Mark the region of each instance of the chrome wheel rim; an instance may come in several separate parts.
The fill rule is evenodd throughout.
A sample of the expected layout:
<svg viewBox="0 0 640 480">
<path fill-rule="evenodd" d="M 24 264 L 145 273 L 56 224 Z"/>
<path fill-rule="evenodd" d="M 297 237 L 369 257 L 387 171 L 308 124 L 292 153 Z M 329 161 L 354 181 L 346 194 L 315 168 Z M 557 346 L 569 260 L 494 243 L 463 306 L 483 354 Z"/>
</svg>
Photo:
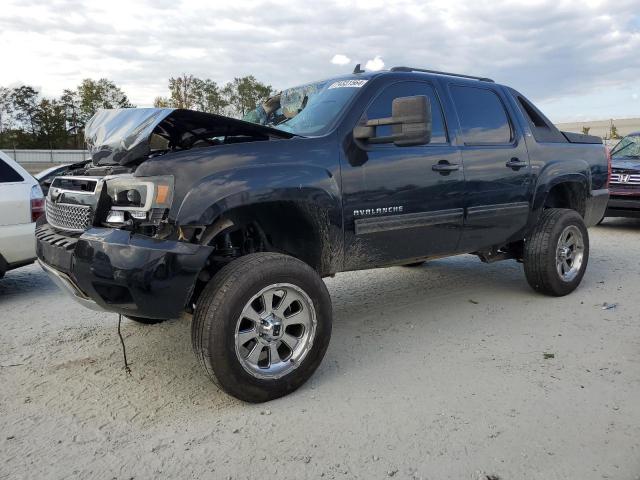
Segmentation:
<svg viewBox="0 0 640 480">
<path fill-rule="evenodd" d="M 251 298 L 245 305 L 236 323 L 235 334 L 235 349 L 238 360 L 246 371 L 254 377 L 262 379 L 276 379 L 288 374 L 299 366 L 311 349 L 316 331 L 317 320 L 312 301 L 306 293 L 298 286 L 286 283 L 268 285 Z"/>
<path fill-rule="evenodd" d="M 582 232 L 575 226 L 572 225 L 565 228 L 559 237 L 556 254 L 556 265 L 557 271 L 561 279 L 566 282 L 572 281 L 579 273 L 583 263 L 584 255 L 584 240 Z"/>
</svg>

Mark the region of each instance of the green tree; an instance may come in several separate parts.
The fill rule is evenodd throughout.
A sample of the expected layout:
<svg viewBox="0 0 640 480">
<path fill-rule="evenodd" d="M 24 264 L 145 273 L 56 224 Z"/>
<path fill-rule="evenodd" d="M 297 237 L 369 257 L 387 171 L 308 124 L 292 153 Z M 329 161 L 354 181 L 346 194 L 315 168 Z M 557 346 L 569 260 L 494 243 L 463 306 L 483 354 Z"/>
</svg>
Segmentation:
<svg viewBox="0 0 640 480">
<path fill-rule="evenodd" d="M 253 75 L 237 78 L 236 76 L 232 82 L 227 83 L 223 89 L 223 93 L 229 105 L 231 111 L 231 115 L 242 117 L 247 113 L 257 107 L 257 105 L 269 98 L 272 90 L 271 86 L 259 82 Z"/>
<path fill-rule="evenodd" d="M 0 87 L 0 148 L 66 148 L 70 147 L 81 148 L 84 142 L 83 135 L 84 126 L 98 108 L 127 108 L 132 106 L 124 92 L 112 82 L 106 79 L 94 80 L 86 79 L 74 90 L 66 88 L 59 99 L 43 99 L 38 91 L 33 87 L 26 85 L 11 89 Z"/>
<path fill-rule="evenodd" d="M 223 114 L 225 109 L 228 105 L 228 101 L 224 96 L 222 91 L 215 81 L 208 79 L 203 80 L 196 78 L 194 80 L 194 108 L 200 111 L 217 114 Z"/>
<path fill-rule="evenodd" d="M 166 97 L 161 97 L 159 96 L 154 99 L 154 107 L 157 108 L 170 108 L 172 107 L 171 103 L 171 99 Z"/>
<path fill-rule="evenodd" d="M 103 78 L 96 81 L 91 79 L 84 79 L 75 92 L 78 109 L 78 114 L 79 124 L 83 127 L 87 122 L 95 113 L 99 109 L 130 108 L 135 107 L 130 102 L 125 93 L 111 81 Z"/>
<path fill-rule="evenodd" d="M 236 78 L 221 88 L 216 82 L 210 79 L 202 79 L 190 74 L 183 74 L 178 77 L 171 77 L 168 82 L 169 96 L 165 97 L 160 96 L 155 98 L 154 103 L 155 108 L 177 108 L 192 109 L 205 112 L 219 114 L 228 114 L 232 116 L 241 117 L 271 96 L 271 87 L 260 82 L 253 76 Z"/>
<path fill-rule="evenodd" d="M 62 148 L 66 146 L 67 136 L 65 108 L 61 101 L 44 99 L 39 102 L 37 115 L 36 119 L 39 131 L 38 135 L 43 143 L 50 149 L 57 148 Z"/>
<path fill-rule="evenodd" d="M 173 108 L 193 109 L 195 104 L 195 77 L 192 75 L 183 74 L 182 76 L 175 78 L 169 78 L 170 103 Z"/>
<path fill-rule="evenodd" d="M 0 87 L 0 143 L 4 143 L 7 132 L 11 129 L 13 122 L 12 116 L 13 110 L 13 104 L 11 96 L 12 92 L 11 89 L 4 87 Z"/>
<path fill-rule="evenodd" d="M 70 146 L 81 149 L 83 140 L 81 134 L 84 126 L 80 117 L 80 103 L 78 94 L 75 90 L 65 89 L 60 99 L 64 111 L 68 135 L 70 139 Z"/>
<path fill-rule="evenodd" d="M 590 130 L 590 127 L 583 126 L 582 128 L 582 132 L 584 135 L 588 135 Z"/>
<path fill-rule="evenodd" d="M 21 130 L 35 138 L 38 134 L 37 118 L 39 105 L 39 93 L 33 87 L 24 85 L 13 89 L 11 96 L 11 100 L 15 118 L 19 124 Z"/>
</svg>

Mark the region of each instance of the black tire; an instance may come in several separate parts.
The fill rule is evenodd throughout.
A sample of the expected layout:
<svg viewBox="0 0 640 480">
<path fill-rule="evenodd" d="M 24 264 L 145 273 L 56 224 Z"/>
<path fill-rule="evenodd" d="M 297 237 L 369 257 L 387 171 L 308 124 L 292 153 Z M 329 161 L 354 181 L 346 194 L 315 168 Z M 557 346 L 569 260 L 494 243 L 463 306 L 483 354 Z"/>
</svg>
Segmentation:
<svg viewBox="0 0 640 480">
<path fill-rule="evenodd" d="M 161 319 L 156 319 L 141 317 L 127 315 L 123 315 L 128 319 L 138 323 L 143 324 L 149 325 L 156 324 L 166 321 L 167 320 Z"/>
<path fill-rule="evenodd" d="M 240 258 L 223 267 L 211 280 L 203 291 L 197 303 L 192 324 L 192 346 L 201 365 L 216 385 L 229 394 L 241 400 L 254 403 L 272 400 L 293 392 L 308 380 L 322 361 L 329 344 L 332 325 L 332 309 L 330 296 L 322 279 L 310 266 L 292 257 L 275 253 L 255 253 Z M 236 328 L 243 309 L 252 298 L 263 289 L 276 284 L 291 284 L 302 290 L 312 302 L 316 320 L 315 331 L 311 346 L 296 368 L 279 378 L 259 378 L 247 372 L 236 353 Z"/>
<path fill-rule="evenodd" d="M 548 209 L 543 212 L 535 229 L 525 241 L 524 256 L 523 260 L 525 275 L 530 286 L 536 291 L 553 296 L 564 296 L 575 290 L 580 283 L 586 270 L 589 256 L 589 239 L 587 229 L 582 218 L 576 211 L 567 209 Z M 561 235 L 571 225 L 581 232 L 583 245 L 581 263 L 574 276 L 569 280 L 563 279 L 557 268 L 558 243 Z"/>
</svg>

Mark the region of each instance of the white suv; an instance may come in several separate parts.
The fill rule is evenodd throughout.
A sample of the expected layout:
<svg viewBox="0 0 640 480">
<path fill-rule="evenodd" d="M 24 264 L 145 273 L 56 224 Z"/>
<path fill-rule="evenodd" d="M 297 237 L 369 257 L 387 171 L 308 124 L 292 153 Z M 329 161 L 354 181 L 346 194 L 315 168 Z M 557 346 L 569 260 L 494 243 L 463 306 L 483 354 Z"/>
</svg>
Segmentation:
<svg viewBox="0 0 640 480">
<path fill-rule="evenodd" d="M 44 213 L 44 197 L 36 179 L 9 157 L 0 150 L 0 279 L 8 269 L 9 270 L 32 263 L 35 258 L 35 220 Z"/>
</svg>

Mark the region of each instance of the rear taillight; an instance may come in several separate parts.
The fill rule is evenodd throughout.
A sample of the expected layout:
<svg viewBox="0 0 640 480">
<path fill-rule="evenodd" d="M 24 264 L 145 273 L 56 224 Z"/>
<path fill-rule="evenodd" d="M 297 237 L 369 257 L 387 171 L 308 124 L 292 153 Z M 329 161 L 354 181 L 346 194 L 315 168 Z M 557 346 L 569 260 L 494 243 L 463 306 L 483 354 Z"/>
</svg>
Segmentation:
<svg viewBox="0 0 640 480">
<path fill-rule="evenodd" d="M 611 152 L 608 146 L 605 146 L 605 151 L 607 159 L 608 169 L 607 179 L 605 184 L 605 188 L 609 188 L 609 183 L 611 178 L 612 172 L 612 163 Z"/>
<path fill-rule="evenodd" d="M 41 189 L 39 185 L 33 185 L 31 191 L 30 199 L 31 205 L 31 221 L 34 222 L 45 213 L 45 203 L 44 196 Z"/>
</svg>

